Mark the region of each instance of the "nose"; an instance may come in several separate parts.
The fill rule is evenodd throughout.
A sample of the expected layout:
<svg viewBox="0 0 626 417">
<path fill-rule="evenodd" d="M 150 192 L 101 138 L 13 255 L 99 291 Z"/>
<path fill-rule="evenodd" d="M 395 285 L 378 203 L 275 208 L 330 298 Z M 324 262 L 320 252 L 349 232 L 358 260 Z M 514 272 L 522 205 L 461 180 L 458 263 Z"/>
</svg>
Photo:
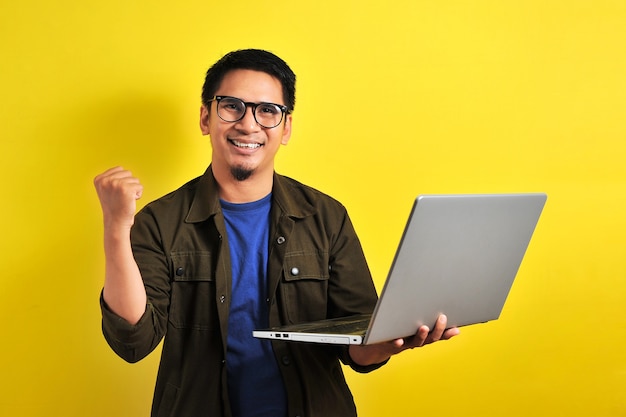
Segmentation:
<svg viewBox="0 0 626 417">
<path fill-rule="evenodd" d="M 252 131 L 260 129 L 260 125 L 258 124 L 254 115 L 255 107 L 251 106 L 253 105 L 246 104 L 245 112 L 243 116 L 237 123 L 244 129 L 248 131 Z"/>
</svg>

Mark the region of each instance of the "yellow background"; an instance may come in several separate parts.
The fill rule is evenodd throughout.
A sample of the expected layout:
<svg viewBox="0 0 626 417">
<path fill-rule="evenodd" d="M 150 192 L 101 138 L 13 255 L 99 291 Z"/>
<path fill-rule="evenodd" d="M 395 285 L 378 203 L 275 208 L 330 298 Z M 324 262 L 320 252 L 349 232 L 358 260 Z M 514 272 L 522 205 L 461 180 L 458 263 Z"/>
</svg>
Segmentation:
<svg viewBox="0 0 626 417">
<path fill-rule="evenodd" d="M 2 207 L 0 219 L 0 416 L 148 416 L 159 353 L 133 366 L 113 355 L 101 335 L 98 297 L 102 281 L 101 217 L 91 178 L 108 167 L 121 164 L 141 178 L 146 189 L 142 205 L 203 172 L 210 158 L 210 147 L 198 128 L 199 95 L 205 69 L 232 48 L 257 47 L 270 49 L 286 59 L 299 76 L 293 140 L 279 153 L 278 170 L 335 196 L 348 206 L 380 289 L 414 196 L 419 193 L 544 191 L 550 197 L 500 320 L 465 328 L 457 339 L 395 357 L 387 367 L 368 375 L 347 374 L 362 417 L 435 413 L 441 416 L 626 416 L 626 255 L 626 3 L 618 0 L 420 1 L 310 1 L 306 2 L 113 0 L 107 2 L 3 0 L 0 6 L 0 164 Z"/>
</svg>

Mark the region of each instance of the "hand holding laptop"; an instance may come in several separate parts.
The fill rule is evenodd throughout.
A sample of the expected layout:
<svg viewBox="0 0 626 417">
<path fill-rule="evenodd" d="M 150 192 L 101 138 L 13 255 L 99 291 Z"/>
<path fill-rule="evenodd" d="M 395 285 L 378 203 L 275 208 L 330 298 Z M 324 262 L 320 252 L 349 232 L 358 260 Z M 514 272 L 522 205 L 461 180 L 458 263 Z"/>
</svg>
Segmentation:
<svg viewBox="0 0 626 417">
<path fill-rule="evenodd" d="M 370 345 L 349 345 L 349 354 L 353 361 L 359 365 L 366 366 L 383 362 L 387 360 L 392 356 L 397 354 L 405 350 L 423 346 L 441 340 L 447 340 L 459 334 L 459 329 L 455 327 L 451 328 L 447 328 L 447 317 L 444 315 L 440 315 L 432 331 L 425 325 L 419 327 L 417 333 L 411 337 L 396 339 L 388 342 L 384 342 Z"/>
</svg>

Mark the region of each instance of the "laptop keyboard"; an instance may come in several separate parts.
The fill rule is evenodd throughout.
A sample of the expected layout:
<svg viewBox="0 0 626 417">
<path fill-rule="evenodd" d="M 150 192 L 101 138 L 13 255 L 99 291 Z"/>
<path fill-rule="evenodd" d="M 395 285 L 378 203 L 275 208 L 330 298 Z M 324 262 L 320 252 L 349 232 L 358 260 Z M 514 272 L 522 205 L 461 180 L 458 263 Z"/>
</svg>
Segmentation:
<svg viewBox="0 0 626 417">
<path fill-rule="evenodd" d="M 300 332 L 313 333 L 349 334 L 362 334 L 367 330 L 371 318 L 371 314 L 359 315 L 334 319 L 324 320 L 316 322 L 307 323 L 303 323 L 291 326 L 284 327 L 283 329 L 288 331 L 292 329 L 296 330 Z"/>
</svg>

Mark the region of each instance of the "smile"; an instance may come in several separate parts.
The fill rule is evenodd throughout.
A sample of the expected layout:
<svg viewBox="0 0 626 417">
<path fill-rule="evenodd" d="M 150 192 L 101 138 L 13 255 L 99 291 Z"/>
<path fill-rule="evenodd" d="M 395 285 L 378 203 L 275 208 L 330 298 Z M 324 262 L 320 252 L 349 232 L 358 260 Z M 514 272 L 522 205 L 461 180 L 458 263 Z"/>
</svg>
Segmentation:
<svg viewBox="0 0 626 417">
<path fill-rule="evenodd" d="M 247 149 L 255 149 L 259 148 L 263 145 L 262 144 L 256 143 L 248 143 L 240 142 L 232 139 L 228 141 L 237 147 Z"/>
</svg>

